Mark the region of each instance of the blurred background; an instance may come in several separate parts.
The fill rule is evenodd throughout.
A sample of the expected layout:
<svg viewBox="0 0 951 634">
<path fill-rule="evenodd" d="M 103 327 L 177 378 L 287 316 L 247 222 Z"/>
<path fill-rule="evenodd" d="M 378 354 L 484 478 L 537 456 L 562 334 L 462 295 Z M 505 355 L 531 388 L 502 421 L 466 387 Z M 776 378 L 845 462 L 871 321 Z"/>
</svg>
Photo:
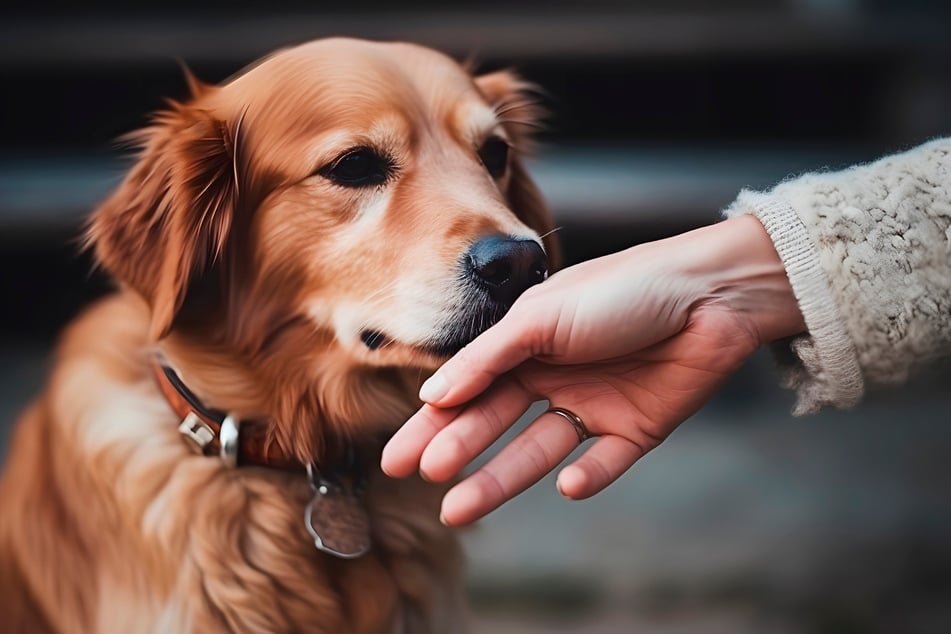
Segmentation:
<svg viewBox="0 0 951 634">
<path fill-rule="evenodd" d="M 438 48 L 460 59 L 475 58 L 483 71 L 512 66 L 547 90 L 551 119 L 531 168 L 555 212 L 569 264 L 712 222 L 742 187 L 762 188 L 806 170 L 841 167 L 909 147 L 951 130 L 951 4 L 935 0 L 651 0 L 402 2 L 233 2 L 204 5 L 170 0 L 137 4 L 89 2 L 55 8 L 32 2 L 0 10 L 0 372 L 0 450 L 4 451 L 15 413 L 40 386 L 57 331 L 80 307 L 108 289 L 75 241 L 83 215 L 116 184 L 126 164 L 113 139 L 146 123 L 147 113 L 186 93 L 178 61 L 184 61 L 205 81 L 218 82 L 274 48 L 332 34 L 410 40 Z M 607 492 L 588 502 L 568 503 L 548 479 L 465 534 L 477 632 L 751 632 L 951 632 L 951 398 L 948 365 L 936 367 L 904 389 L 874 395 L 855 410 L 793 419 L 791 395 L 778 389 L 768 353 L 756 356 L 714 400 Z"/>
</svg>

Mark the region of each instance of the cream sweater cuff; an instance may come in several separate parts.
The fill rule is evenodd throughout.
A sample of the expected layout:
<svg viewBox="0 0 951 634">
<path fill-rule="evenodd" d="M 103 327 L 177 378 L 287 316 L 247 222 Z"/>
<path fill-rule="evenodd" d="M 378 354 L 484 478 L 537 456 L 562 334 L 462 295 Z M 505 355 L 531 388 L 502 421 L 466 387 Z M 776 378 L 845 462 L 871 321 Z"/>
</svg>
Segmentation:
<svg viewBox="0 0 951 634">
<path fill-rule="evenodd" d="M 819 254 L 800 218 L 790 204 L 778 197 L 751 191 L 742 191 L 734 203 L 723 212 L 727 218 L 748 213 L 758 218 L 771 238 L 782 261 L 808 330 L 807 334 L 793 338 L 787 345 L 797 358 L 794 362 L 784 361 L 783 350 L 777 350 L 785 386 L 796 391 L 797 399 L 793 412 L 798 415 L 816 412 L 825 406 L 852 407 L 862 398 L 864 382 L 856 353 L 825 273 L 820 264 Z"/>
</svg>

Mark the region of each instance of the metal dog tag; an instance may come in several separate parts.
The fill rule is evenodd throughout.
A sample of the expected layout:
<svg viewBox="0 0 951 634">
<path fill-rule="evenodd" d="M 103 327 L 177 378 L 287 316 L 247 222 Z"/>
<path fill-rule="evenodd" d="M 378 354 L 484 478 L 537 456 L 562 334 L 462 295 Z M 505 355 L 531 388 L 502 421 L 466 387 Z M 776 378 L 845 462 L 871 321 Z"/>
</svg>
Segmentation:
<svg viewBox="0 0 951 634">
<path fill-rule="evenodd" d="M 317 549 L 333 556 L 345 559 L 354 559 L 366 554 L 371 547 L 370 524 L 368 515 L 359 496 L 351 483 L 333 483 L 319 476 L 313 468 L 308 468 L 315 494 L 305 508 L 305 526 L 315 542 Z"/>
</svg>

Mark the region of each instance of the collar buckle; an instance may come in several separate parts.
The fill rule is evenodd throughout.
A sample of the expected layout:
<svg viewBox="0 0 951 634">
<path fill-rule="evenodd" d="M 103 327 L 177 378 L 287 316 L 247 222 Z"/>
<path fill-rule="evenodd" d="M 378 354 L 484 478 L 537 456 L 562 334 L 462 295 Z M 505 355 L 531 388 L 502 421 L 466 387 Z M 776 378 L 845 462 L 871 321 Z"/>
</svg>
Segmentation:
<svg viewBox="0 0 951 634">
<path fill-rule="evenodd" d="M 178 431 L 189 441 L 189 446 L 193 448 L 197 454 L 205 454 L 207 447 L 215 440 L 215 431 L 193 411 L 187 414 L 178 427 Z"/>
</svg>

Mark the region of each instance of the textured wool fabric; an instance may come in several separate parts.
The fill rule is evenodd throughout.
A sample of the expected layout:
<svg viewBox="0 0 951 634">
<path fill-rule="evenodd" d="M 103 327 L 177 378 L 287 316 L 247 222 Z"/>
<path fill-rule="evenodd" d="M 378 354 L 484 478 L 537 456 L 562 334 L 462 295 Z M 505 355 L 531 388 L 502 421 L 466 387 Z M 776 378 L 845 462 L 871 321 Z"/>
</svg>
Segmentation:
<svg viewBox="0 0 951 634">
<path fill-rule="evenodd" d="M 825 406 L 850 407 L 861 399 L 865 386 L 903 383 L 915 366 L 951 352 L 951 138 L 943 138 L 877 161 L 838 172 L 807 174 L 785 182 L 764 193 L 745 191 L 723 212 L 727 217 L 751 213 L 763 223 L 783 262 L 809 332 L 783 344 L 779 355 L 785 385 L 797 391 L 796 414 L 812 413 Z"/>
</svg>

